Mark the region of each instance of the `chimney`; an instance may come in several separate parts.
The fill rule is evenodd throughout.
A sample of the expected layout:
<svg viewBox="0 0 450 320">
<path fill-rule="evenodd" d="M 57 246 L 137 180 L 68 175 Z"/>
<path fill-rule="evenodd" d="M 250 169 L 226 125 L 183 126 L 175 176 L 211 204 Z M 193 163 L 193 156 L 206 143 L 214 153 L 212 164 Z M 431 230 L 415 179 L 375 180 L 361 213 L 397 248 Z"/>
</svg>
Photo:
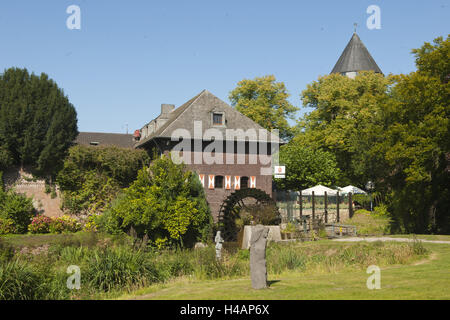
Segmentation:
<svg viewBox="0 0 450 320">
<path fill-rule="evenodd" d="M 175 105 L 171 104 L 162 104 L 161 107 L 161 115 L 168 115 L 170 113 L 175 109 Z"/>
</svg>

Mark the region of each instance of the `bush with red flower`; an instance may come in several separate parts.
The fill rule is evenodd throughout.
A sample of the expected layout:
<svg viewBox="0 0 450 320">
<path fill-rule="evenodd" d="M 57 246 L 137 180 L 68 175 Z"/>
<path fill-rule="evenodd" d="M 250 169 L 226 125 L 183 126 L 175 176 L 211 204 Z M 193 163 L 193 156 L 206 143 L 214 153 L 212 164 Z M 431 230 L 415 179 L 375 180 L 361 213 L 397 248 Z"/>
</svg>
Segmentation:
<svg viewBox="0 0 450 320">
<path fill-rule="evenodd" d="M 31 223 L 28 227 L 29 232 L 33 234 L 45 234 L 50 233 L 54 234 L 65 233 L 72 233 L 80 231 L 82 229 L 81 226 L 76 219 L 68 216 L 64 216 L 56 218 L 51 218 L 41 215 L 34 217 Z"/>
<path fill-rule="evenodd" d="M 28 231 L 33 234 L 45 234 L 50 233 L 50 227 L 53 222 L 54 221 L 50 218 L 42 215 L 38 215 L 32 219 L 31 223 L 28 227 Z"/>
</svg>

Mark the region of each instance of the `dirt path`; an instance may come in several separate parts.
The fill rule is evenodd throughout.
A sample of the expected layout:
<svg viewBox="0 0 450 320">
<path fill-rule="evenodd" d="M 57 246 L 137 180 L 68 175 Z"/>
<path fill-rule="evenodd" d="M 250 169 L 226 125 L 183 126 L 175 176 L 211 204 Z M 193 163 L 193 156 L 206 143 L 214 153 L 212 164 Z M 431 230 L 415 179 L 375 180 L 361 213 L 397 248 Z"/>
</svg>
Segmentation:
<svg viewBox="0 0 450 320">
<path fill-rule="evenodd" d="M 366 241 L 370 242 L 381 241 L 386 241 L 407 242 L 414 242 L 414 239 L 406 238 L 402 238 L 380 237 L 351 237 L 349 238 L 334 239 L 331 241 L 347 242 L 351 242 Z M 417 239 L 421 242 L 428 243 L 449 244 L 450 244 L 450 241 L 435 240 L 431 240 Z"/>
</svg>

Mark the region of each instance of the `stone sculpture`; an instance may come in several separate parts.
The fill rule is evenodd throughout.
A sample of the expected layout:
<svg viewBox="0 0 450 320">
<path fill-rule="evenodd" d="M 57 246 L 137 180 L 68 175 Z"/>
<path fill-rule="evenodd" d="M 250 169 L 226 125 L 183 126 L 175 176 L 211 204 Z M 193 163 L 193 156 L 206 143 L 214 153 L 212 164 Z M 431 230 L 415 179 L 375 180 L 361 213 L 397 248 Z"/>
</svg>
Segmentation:
<svg viewBox="0 0 450 320">
<path fill-rule="evenodd" d="M 267 277 L 266 254 L 266 247 L 269 228 L 265 227 L 261 225 L 257 225 L 257 226 L 253 228 L 250 243 L 250 267 L 252 287 L 255 289 L 262 289 L 267 287 Z"/>
<path fill-rule="evenodd" d="M 221 236 L 221 232 L 219 231 L 218 230 L 215 239 L 216 247 L 215 245 L 216 251 L 216 259 L 219 260 L 221 259 L 222 244 L 224 241 L 224 240 Z"/>
</svg>

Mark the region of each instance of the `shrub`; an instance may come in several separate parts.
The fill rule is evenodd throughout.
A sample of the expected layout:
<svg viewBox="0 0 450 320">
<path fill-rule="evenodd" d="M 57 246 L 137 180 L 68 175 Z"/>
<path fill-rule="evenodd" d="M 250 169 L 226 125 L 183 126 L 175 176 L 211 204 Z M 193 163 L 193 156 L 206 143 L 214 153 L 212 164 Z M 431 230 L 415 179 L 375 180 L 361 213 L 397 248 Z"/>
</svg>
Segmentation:
<svg viewBox="0 0 450 320">
<path fill-rule="evenodd" d="M 98 230 L 98 226 L 95 219 L 97 217 L 94 215 L 90 215 L 92 216 L 89 216 L 88 220 L 85 224 L 83 228 L 83 231 L 88 232 L 97 232 Z"/>
<path fill-rule="evenodd" d="M 103 250 L 95 250 L 89 260 L 86 269 L 85 275 L 90 286 L 105 292 L 129 286 L 141 284 L 149 284 L 161 280 L 158 272 L 153 263 L 146 258 L 144 252 L 140 251 L 132 251 L 125 247 L 107 248 Z"/>
<path fill-rule="evenodd" d="M 0 190 L 0 218 L 13 221 L 14 227 L 16 233 L 26 233 L 31 220 L 35 213 L 35 210 L 33 206 L 32 199 L 28 198 L 25 196 L 11 191 L 7 192 Z"/>
<path fill-rule="evenodd" d="M 37 298 L 36 296 L 37 290 L 41 285 L 39 277 L 32 269 L 31 267 L 25 263 L 18 260 L 14 260 L 2 264 L 0 271 L 0 300 L 29 300 Z"/>
<path fill-rule="evenodd" d="M 76 219 L 68 216 L 61 216 L 63 217 L 53 218 L 49 228 L 50 233 L 72 233 L 77 232 L 81 230 L 81 226 Z"/>
<path fill-rule="evenodd" d="M 17 231 L 15 227 L 14 222 L 12 219 L 6 218 L 0 218 L 0 235 L 15 234 Z"/>
<path fill-rule="evenodd" d="M 107 225 L 118 226 L 125 232 L 134 227 L 139 237 L 148 235 L 151 242 L 160 242 L 166 238 L 172 245 L 191 246 L 196 242 L 206 240 L 204 237 L 210 234 L 212 219 L 206 200 L 204 190 L 197 176 L 189 171 L 185 170 L 185 166 L 173 163 L 169 156 L 154 160 L 149 169 L 141 169 L 136 180 L 113 205 L 105 218 Z"/>
<path fill-rule="evenodd" d="M 43 300 L 68 299 L 68 293 L 65 280 L 68 276 L 61 272 L 54 270 L 47 264 L 32 264 L 14 258 L 13 260 L 2 263 L 0 267 L 0 300 Z"/>
<path fill-rule="evenodd" d="M 141 168 L 148 165 L 150 160 L 147 154 L 144 150 L 135 150 L 123 149 L 115 147 L 88 147 L 79 145 L 70 148 L 68 157 L 65 160 L 63 169 L 58 173 L 57 180 L 62 192 L 63 203 L 63 207 L 73 213 L 90 213 L 95 214 L 104 211 L 110 203 L 117 195 L 121 188 L 127 187 L 136 179 L 137 173 Z"/>
<path fill-rule="evenodd" d="M 370 210 L 371 198 L 371 196 L 366 194 L 353 194 L 352 197 L 353 202 L 358 203 L 363 209 Z"/>
<path fill-rule="evenodd" d="M 117 198 L 112 202 L 110 209 L 108 209 L 100 215 L 93 215 L 93 220 L 97 226 L 99 231 L 107 233 L 113 235 L 119 235 L 124 233 L 124 229 L 122 227 L 122 219 L 118 217 L 115 213 L 111 208 L 115 208 L 118 204 L 124 198 L 124 194 L 119 194 Z"/>
<path fill-rule="evenodd" d="M 390 233 L 390 229 L 391 221 L 390 217 L 383 212 L 379 209 L 381 211 L 376 211 L 377 209 L 378 207 L 375 208 L 375 213 L 371 213 L 366 210 L 357 210 L 354 215 L 351 219 L 347 219 L 342 223 L 350 225 L 354 225 L 357 227 L 357 231 L 358 235 L 384 235 Z"/>
<path fill-rule="evenodd" d="M 276 225 L 280 223 L 280 215 L 277 207 L 273 204 L 261 204 L 257 203 L 259 204 L 248 205 L 241 211 L 240 216 L 242 220 L 241 224 L 246 225 L 253 223 L 255 225 L 259 224 L 266 225 Z"/>
<path fill-rule="evenodd" d="M 31 223 L 28 227 L 28 231 L 33 234 L 46 234 L 50 232 L 50 226 L 52 225 L 53 221 L 52 219 L 43 215 L 39 215 L 33 218 Z"/>
</svg>

